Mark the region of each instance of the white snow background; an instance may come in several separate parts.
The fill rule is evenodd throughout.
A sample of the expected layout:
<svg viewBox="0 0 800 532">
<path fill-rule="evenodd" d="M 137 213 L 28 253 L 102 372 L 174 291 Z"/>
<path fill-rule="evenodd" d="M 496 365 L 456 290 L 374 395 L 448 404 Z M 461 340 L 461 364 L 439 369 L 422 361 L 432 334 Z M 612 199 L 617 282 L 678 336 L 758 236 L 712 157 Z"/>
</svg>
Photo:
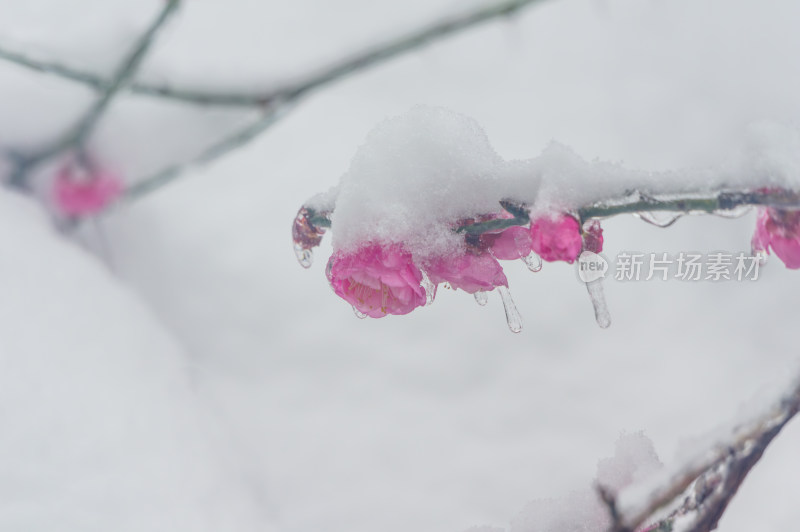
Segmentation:
<svg viewBox="0 0 800 532">
<path fill-rule="evenodd" d="M 668 465 L 688 442 L 723 423 L 797 367 L 797 306 L 800 278 L 773 258 L 757 282 L 606 282 L 613 324 L 607 331 L 596 327 L 586 292 L 570 266 L 550 263 L 534 275 L 520 263 L 505 268 L 526 327 L 519 336 L 508 332 L 498 297 L 481 309 L 464 293 L 441 291 L 434 305 L 403 317 L 361 321 L 326 285 L 323 266 L 331 247 L 329 235 L 310 271 L 297 266 L 288 233 L 296 210 L 307 198 L 335 184 L 369 131 L 380 121 L 420 103 L 449 107 L 481 122 L 497 152 L 506 159 L 533 157 L 556 139 L 589 161 L 596 157 L 651 171 L 717 164 L 740 152 L 753 125 L 766 121 L 798 125 L 800 84 L 800 6 L 789 0 L 549 1 L 507 20 L 497 21 L 386 63 L 314 94 L 257 142 L 102 220 L 101 234 L 90 227 L 78 244 L 53 232 L 39 204 L 3 190 L 0 200 L 0 531 L 113 531 L 456 532 L 481 524 L 522 532 L 546 530 L 516 516 L 532 500 L 558 498 L 589 487 L 600 459 L 612 455 L 620 433 L 643 430 Z M 219 89 L 274 86 L 384 37 L 472 4 L 453 0 L 282 2 L 188 0 L 155 45 L 139 79 Z M 0 46 L 107 74 L 162 4 L 156 0 L 0 0 Z M 250 112 L 206 109 L 126 94 L 114 104 L 91 141 L 96 155 L 131 180 L 186 157 L 251 117 Z M 58 136 L 92 100 L 90 90 L 0 61 L 0 145 L 31 148 Z M 723 531 L 793 530 L 799 520 L 800 425 L 793 422 L 768 450 L 720 523 Z M 747 251 L 754 221 L 752 214 L 742 219 L 686 218 L 664 231 L 627 216 L 605 222 L 606 252 Z"/>
</svg>

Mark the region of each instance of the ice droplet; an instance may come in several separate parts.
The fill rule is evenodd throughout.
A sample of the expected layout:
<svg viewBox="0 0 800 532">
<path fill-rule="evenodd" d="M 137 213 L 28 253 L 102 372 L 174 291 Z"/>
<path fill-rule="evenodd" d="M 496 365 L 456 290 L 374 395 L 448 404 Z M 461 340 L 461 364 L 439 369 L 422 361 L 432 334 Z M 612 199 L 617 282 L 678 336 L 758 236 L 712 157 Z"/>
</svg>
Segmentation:
<svg viewBox="0 0 800 532">
<path fill-rule="evenodd" d="M 432 304 L 435 298 L 436 292 L 436 285 L 432 282 L 428 276 L 425 271 L 422 271 L 422 278 L 421 285 L 425 291 L 426 295 L 426 306 Z"/>
<path fill-rule="evenodd" d="M 604 329 L 609 327 L 611 323 L 611 317 L 605 299 L 601 278 L 593 281 L 586 283 L 587 290 L 589 294 L 594 310 L 596 320 L 599 326 Z"/>
<path fill-rule="evenodd" d="M 638 212 L 633 215 L 648 223 L 657 227 L 664 228 L 671 226 L 684 215 L 683 213 L 667 212 Z"/>
<path fill-rule="evenodd" d="M 312 265 L 313 261 L 313 251 L 310 249 L 306 249 L 302 247 L 299 243 L 294 243 L 293 248 L 297 259 L 301 266 L 307 269 Z"/>
<path fill-rule="evenodd" d="M 481 306 L 485 306 L 487 304 L 488 300 L 488 293 L 484 291 L 479 291 L 474 293 L 474 297 L 477 304 Z"/>
<path fill-rule="evenodd" d="M 357 318 L 361 319 L 365 319 L 367 316 L 367 315 L 361 312 L 354 306 L 352 306 L 353 311 Z"/>
<path fill-rule="evenodd" d="M 519 333 L 523 327 L 521 315 L 519 313 L 507 287 L 504 286 L 496 287 L 501 297 L 504 307 L 507 323 L 510 330 L 515 333 Z"/>
<path fill-rule="evenodd" d="M 732 209 L 722 210 L 717 210 L 713 212 L 714 215 L 719 216 L 725 218 L 738 218 L 744 216 L 752 210 L 752 205 L 740 205 Z"/>
<path fill-rule="evenodd" d="M 767 251 L 762 249 L 757 250 L 753 250 L 752 254 L 758 262 L 759 266 L 763 266 L 767 264 L 769 255 Z"/>
<path fill-rule="evenodd" d="M 542 260 L 540 256 L 535 252 L 531 250 L 531 253 L 525 257 L 521 258 L 531 272 L 539 272 L 542 268 Z"/>
</svg>

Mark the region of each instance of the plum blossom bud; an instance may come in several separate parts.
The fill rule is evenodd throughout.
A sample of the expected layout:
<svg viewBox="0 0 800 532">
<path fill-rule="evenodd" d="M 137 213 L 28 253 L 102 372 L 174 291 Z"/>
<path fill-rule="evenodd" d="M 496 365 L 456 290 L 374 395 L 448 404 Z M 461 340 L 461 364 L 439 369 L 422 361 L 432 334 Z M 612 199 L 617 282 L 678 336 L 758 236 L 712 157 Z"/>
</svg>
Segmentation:
<svg viewBox="0 0 800 532">
<path fill-rule="evenodd" d="M 543 216 L 532 221 L 530 229 L 532 249 L 545 261 L 564 261 L 571 264 L 577 259 L 581 252 L 583 245 L 581 229 L 577 219 L 570 215 L 564 214 L 559 214 L 555 216 Z"/>
<path fill-rule="evenodd" d="M 70 165 L 65 165 L 58 171 L 53 186 L 53 200 L 58 211 L 65 215 L 79 217 L 98 213 L 104 209 L 120 196 L 124 188 L 122 180 L 116 174 L 106 171 L 81 171 Z"/>
</svg>

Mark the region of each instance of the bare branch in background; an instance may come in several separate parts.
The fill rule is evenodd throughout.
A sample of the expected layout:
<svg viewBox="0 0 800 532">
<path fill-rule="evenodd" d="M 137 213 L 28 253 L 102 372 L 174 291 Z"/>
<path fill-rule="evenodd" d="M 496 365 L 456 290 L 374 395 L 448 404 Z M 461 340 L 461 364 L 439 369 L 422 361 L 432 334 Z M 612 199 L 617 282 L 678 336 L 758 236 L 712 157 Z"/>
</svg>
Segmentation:
<svg viewBox="0 0 800 532">
<path fill-rule="evenodd" d="M 714 530 L 729 504 L 750 471 L 760 459 L 767 447 L 785 426 L 800 410 L 800 380 L 796 380 L 779 403 L 761 414 L 759 418 L 743 427 L 736 427 L 727 443 L 716 445 L 650 491 L 642 503 L 624 506 L 620 498 L 601 487 L 597 489 L 608 507 L 612 522 L 609 532 L 632 532 L 639 530 L 658 532 L 671 530 L 676 522 L 680 521 L 681 530 L 687 532 L 706 532 Z M 667 516 L 659 519 L 654 523 L 656 513 L 670 506 L 674 508 Z"/>
<path fill-rule="evenodd" d="M 28 171 L 34 166 L 69 149 L 81 146 L 93 130 L 96 124 L 120 90 L 130 81 L 146 55 L 159 31 L 178 7 L 180 0 L 168 0 L 151 25 L 140 37 L 130 52 L 121 63 L 116 72 L 99 97 L 76 125 L 51 146 L 30 156 L 19 156 L 16 161 L 18 167 L 11 177 L 11 184 L 17 186 L 23 186 Z"/>
<path fill-rule="evenodd" d="M 376 45 L 365 51 L 342 59 L 317 72 L 304 76 L 302 80 L 285 87 L 253 92 L 224 92 L 154 85 L 134 82 L 130 86 L 130 90 L 135 93 L 199 104 L 245 107 L 262 107 L 276 100 L 291 100 L 332 82 L 409 51 L 493 19 L 513 13 L 542 0 L 502 0 L 464 13 L 446 18 L 423 28 Z M 100 91 L 107 91 L 113 83 L 93 73 L 74 69 L 55 62 L 40 61 L 16 52 L 0 49 L 0 57 L 21 66 L 81 83 Z"/>
<path fill-rule="evenodd" d="M 160 188 L 176 179 L 184 171 L 191 167 L 211 162 L 248 143 L 284 116 L 292 108 L 291 104 L 277 102 L 274 107 L 263 112 L 262 116 L 245 127 L 224 138 L 203 151 L 195 158 L 187 162 L 170 166 L 127 187 L 120 201 L 125 202 L 133 201 L 146 195 L 151 192 Z"/>
</svg>

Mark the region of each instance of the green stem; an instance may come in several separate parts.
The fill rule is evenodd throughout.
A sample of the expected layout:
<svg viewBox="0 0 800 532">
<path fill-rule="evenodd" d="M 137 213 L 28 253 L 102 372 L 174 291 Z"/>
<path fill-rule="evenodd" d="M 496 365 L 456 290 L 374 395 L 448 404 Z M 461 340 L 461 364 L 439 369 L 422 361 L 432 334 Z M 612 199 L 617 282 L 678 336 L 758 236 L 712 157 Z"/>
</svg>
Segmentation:
<svg viewBox="0 0 800 532">
<path fill-rule="evenodd" d="M 743 206 L 768 206 L 789 209 L 800 209 L 800 194 L 794 191 L 780 190 L 761 190 L 749 192 L 737 192 L 723 191 L 700 198 L 697 194 L 686 194 L 678 197 L 672 196 L 663 200 L 652 196 L 644 196 L 639 193 L 632 195 L 628 201 L 616 202 L 598 202 L 578 209 L 578 214 L 581 220 L 592 218 L 602 218 L 629 213 L 666 211 L 680 213 L 718 213 L 733 210 Z"/>
</svg>

